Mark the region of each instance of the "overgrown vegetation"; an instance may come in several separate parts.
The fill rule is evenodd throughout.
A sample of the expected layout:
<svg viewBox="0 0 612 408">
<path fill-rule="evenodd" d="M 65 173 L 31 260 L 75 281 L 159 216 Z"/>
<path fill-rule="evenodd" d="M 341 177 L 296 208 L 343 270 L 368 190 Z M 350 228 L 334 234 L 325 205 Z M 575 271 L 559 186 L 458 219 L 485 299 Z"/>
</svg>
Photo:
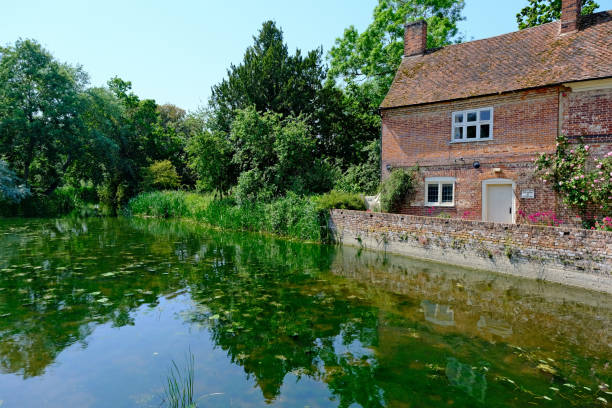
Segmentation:
<svg viewBox="0 0 612 408">
<path fill-rule="evenodd" d="M 429 24 L 428 45 L 433 47 L 454 42 L 464 0 L 378 0 L 372 24 L 360 35 L 350 27 L 329 54 L 329 72 L 322 49 L 290 52 L 281 29 L 272 21 L 264 21 L 240 63 L 229 67 L 226 78 L 213 87 L 207 107 L 189 113 L 174 105 L 159 105 L 153 100 L 139 98 L 132 90 L 131 82 L 116 77 L 110 79 L 104 87 L 89 87 L 87 74 L 82 67 L 58 61 L 36 41 L 27 39 L 0 48 L 0 190 L 4 201 L 12 201 L 1 210 L 3 214 L 29 216 L 55 215 L 90 207 L 104 214 L 116 214 L 134 197 L 143 192 L 178 188 L 234 198 L 240 207 L 279 204 L 284 196 L 293 194 L 302 197 L 327 193 L 333 189 L 350 193 L 375 194 L 380 177 L 380 119 L 378 108 L 401 59 L 404 21 L 426 18 Z M 153 207 L 158 217 L 174 210 L 170 197 L 159 198 L 161 208 Z M 83 200 L 73 193 L 84 185 L 97 196 Z"/>
<path fill-rule="evenodd" d="M 380 192 L 380 198 L 381 210 L 384 212 L 399 212 L 402 204 L 406 201 L 407 197 L 412 191 L 414 187 L 414 169 L 400 169 L 402 168 L 392 170 L 389 176 L 381 183 Z"/>
<path fill-rule="evenodd" d="M 597 214 L 608 215 L 612 209 L 612 151 L 607 153 L 603 158 L 590 158 L 590 146 L 581 143 L 573 144 L 564 136 L 560 136 L 557 140 L 557 148 L 554 154 L 541 154 L 536 163 L 539 173 L 543 181 L 550 184 L 553 189 L 561 196 L 567 205 L 577 210 L 585 220 L 592 218 Z"/>
<path fill-rule="evenodd" d="M 266 232 L 307 241 L 322 242 L 327 240 L 326 214 L 313 198 L 301 197 L 291 192 L 287 196 L 266 202 L 262 201 L 247 202 L 240 204 L 233 198 L 213 199 L 213 195 L 204 195 L 179 191 L 158 192 L 144 193 L 129 201 L 127 212 L 134 215 L 161 217 L 176 217 L 191 218 L 210 225 L 230 230 L 253 231 Z"/>
</svg>

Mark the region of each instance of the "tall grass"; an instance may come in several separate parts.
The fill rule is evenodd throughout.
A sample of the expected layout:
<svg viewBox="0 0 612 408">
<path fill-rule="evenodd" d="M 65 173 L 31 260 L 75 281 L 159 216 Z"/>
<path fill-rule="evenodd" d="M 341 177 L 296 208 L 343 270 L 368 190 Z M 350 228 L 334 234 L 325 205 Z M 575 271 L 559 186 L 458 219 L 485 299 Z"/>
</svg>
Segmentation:
<svg viewBox="0 0 612 408">
<path fill-rule="evenodd" d="M 277 199 L 271 202 L 251 202 L 238 205 L 236 201 L 230 198 L 214 200 L 212 196 L 178 191 L 167 191 L 141 194 L 130 201 L 127 210 L 127 214 L 161 217 L 178 217 L 191 218 L 207 224 L 225 229 L 266 232 L 307 241 L 321 242 L 327 240 L 327 224 L 326 211 L 322 209 L 316 200 L 308 197 L 301 197 L 290 193 L 285 197 Z"/>
<path fill-rule="evenodd" d="M 185 368 L 181 370 L 174 360 L 173 360 L 168 373 L 164 393 L 164 406 L 170 408 L 196 408 L 196 403 L 194 399 L 194 385 L 195 363 L 194 355 L 189 351 Z"/>
</svg>

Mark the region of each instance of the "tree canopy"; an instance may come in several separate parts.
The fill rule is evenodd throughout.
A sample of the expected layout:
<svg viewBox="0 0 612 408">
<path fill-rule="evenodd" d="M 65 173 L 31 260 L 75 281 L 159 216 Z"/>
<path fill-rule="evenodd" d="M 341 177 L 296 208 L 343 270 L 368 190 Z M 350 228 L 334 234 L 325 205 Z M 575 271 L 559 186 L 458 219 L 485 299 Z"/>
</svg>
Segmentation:
<svg viewBox="0 0 612 408">
<path fill-rule="evenodd" d="M 529 4 L 522 9 L 516 16 L 519 29 L 523 29 L 536 26 L 561 19 L 562 0 L 529 0 Z M 587 15 L 592 13 L 600 6 L 593 0 L 582 0 L 582 15 Z"/>
<path fill-rule="evenodd" d="M 372 81 L 378 84 L 377 101 L 379 104 L 389 87 L 403 56 L 404 25 L 408 22 L 424 19 L 428 22 L 427 41 L 427 48 L 435 48 L 459 41 L 457 23 L 463 19 L 461 15 L 464 5 L 464 0 L 379 0 L 373 12 L 373 21 L 361 34 L 353 25 L 346 29 L 342 37 L 337 39 L 330 52 L 330 77 L 348 83 L 359 83 Z"/>
</svg>

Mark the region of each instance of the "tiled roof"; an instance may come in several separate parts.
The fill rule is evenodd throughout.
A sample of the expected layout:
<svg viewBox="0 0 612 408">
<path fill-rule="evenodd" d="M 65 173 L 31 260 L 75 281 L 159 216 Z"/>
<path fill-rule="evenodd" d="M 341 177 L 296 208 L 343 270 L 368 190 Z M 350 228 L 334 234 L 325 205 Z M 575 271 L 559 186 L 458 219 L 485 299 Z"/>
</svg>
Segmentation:
<svg viewBox="0 0 612 408">
<path fill-rule="evenodd" d="M 404 58 L 387 95 L 380 108 L 388 108 L 428 103 L 486 95 L 589 79 L 612 77 L 612 11 L 593 14 L 582 19 L 580 31 L 561 35 L 559 21 L 495 37 L 448 46 L 435 50 L 428 50 L 424 55 Z"/>
</svg>

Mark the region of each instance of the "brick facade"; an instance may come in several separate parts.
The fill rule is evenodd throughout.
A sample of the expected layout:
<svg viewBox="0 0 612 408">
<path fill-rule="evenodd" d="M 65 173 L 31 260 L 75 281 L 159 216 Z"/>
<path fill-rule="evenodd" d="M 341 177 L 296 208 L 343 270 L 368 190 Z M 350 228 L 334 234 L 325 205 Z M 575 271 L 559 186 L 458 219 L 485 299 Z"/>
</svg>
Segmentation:
<svg viewBox="0 0 612 408">
<path fill-rule="evenodd" d="M 453 217 L 474 220 L 482 220 L 482 200 L 483 182 L 490 179 L 506 179 L 514 182 L 515 212 L 528 214 L 553 210 L 564 223 L 578 226 L 579 220 L 573 212 L 564 206 L 552 190 L 535 175 L 534 160 L 542 153 L 555 152 L 557 135 L 561 132 L 575 139 L 581 137 L 593 147 L 592 152 L 599 157 L 612 149 L 612 88 L 578 91 L 562 86 L 552 86 L 530 90 L 461 100 L 387 109 L 382 111 L 382 166 L 383 178 L 388 175 L 387 166 L 393 168 L 418 166 L 419 170 L 415 192 L 407 201 L 401 213 L 417 215 L 434 215 L 445 213 Z M 451 143 L 453 111 L 493 107 L 493 136 L 491 140 Z M 429 177 L 455 177 L 455 202 L 453 207 L 429 207 L 425 205 L 425 180 Z M 534 190 L 535 198 L 521 198 L 521 190 Z M 480 162 L 480 169 L 473 168 L 474 161 Z M 521 216 L 515 214 L 516 222 L 521 222 Z"/>
</svg>

